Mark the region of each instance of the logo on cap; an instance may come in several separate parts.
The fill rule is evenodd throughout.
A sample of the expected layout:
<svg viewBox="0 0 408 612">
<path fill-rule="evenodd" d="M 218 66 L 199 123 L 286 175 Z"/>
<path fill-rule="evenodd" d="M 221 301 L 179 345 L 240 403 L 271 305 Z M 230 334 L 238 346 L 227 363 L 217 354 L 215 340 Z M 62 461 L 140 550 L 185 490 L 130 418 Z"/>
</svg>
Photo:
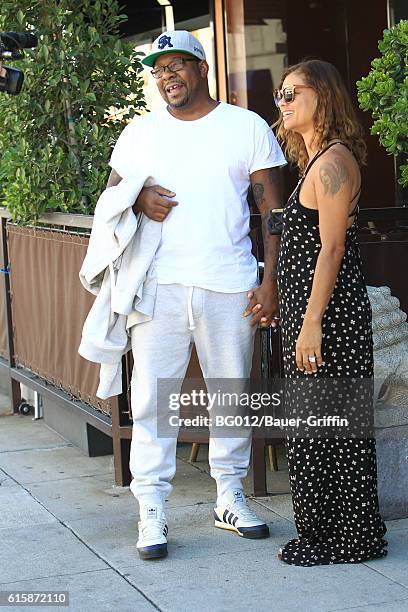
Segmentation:
<svg viewBox="0 0 408 612">
<path fill-rule="evenodd" d="M 173 48 L 173 46 L 171 42 L 171 37 L 169 36 L 164 35 L 159 39 L 158 44 L 158 48 L 161 50 L 168 46 L 168 47 Z"/>
</svg>

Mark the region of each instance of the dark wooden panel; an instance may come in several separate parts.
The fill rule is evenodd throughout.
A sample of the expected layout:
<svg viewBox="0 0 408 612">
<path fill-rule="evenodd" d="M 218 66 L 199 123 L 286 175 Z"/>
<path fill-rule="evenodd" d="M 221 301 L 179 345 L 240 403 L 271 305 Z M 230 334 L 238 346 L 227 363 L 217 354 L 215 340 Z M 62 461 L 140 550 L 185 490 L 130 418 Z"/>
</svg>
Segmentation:
<svg viewBox="0 0 408 612">
<path fill-rule="evenodd" d="M 289 63 L 294 64 L 307 57 L 316 57 L 332 63 L 337 67 L 346 83 L 357 111 L 358 117 L 365 130 L 368 153 L 368 166 L 362 170 L 362 195 L 360 201 L 362 207 L 382 207 L 395 205 L 394 161 L 378 143 L 378 138 L 370 135 L 371 117 L 369 113 L 364 113 L 358 109 L 355 83 L 369 72 L 372 59 L 379 55 L 378 42 L 387 26 L 387 11 L 386 0 L 358 0 L 351 0 L 296 0 L 296 10 L 288 10 L 287 18 L 288 52 Z M 288 181 L 291 185 L 296 171 L 292 171 Z"/>
</svg>

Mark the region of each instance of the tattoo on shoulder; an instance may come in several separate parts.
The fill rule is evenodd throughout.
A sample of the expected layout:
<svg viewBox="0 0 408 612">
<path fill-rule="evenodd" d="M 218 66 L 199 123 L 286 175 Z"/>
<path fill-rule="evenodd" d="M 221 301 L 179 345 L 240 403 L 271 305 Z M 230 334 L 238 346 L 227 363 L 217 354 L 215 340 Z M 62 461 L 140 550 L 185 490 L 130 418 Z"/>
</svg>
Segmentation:
<svg viewBox="0 0 408 612">
<path fill-rule="evenodd" d="M 319 171 L 320 180 L 324 188 L 324 194 L 332 196 L 336 195 L 340 190 L 343 184 L 346 183 L 349 177 L 349 173 L 346 165 L 342 159 L 337 157 L 331 162 L 324 162 Z"/>
<path fill-rule="evenodd" d="M 259 206 L 264 202 L 264 187 L 262 183 L 255 183 L 253 186 L 253 193 L 256 205 Z"/>
</svg>

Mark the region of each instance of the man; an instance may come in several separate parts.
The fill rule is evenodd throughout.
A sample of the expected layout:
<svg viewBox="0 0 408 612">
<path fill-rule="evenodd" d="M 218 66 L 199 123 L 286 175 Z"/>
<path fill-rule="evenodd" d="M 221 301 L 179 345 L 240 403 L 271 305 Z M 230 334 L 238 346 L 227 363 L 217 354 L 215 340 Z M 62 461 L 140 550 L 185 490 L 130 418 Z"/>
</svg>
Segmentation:
<svg viewBox="0 0 408 612">
<path fill-rule="evenodd" d="M 154 41 L 152 51 L 142 62 L 151 68 L 160 93 L 167 105 L 163 110 L 139 117 L 125 128 L 114 149 L 110 163 L 112 170 L 108 186 L 115 185 L 135 168 L 155 178 L 159 185 L 142 190 L 134 208 L 162 224 L 162 240 L 154 259 L 158 283 L 153 320 L 132 327 L 132 348 L 135 365 L 132 380 L 133 437 L 131 447 L 130 467 L 133 477 L 131 488 L 140 505 L 138 552 L 143 560 L 167 555 L 167 527 L 163 502 L 172 490 L 171 481 L 175 473 L 177 432 L 171 437 L 159 437 L 156 420 L 162 418 L 157 401 L 157 379 L 184 379 L 194 342 L 205 379 L 219 378 L 244 379 L 250 375 L 256 324 L 273 325 L 278 313 L 276 278 L 276 238 L 267 234 L 266 223 L 269 210 L 280 206 L 278 166 L 287 163 L 268 125 L 256 113 L 211 99 L 208 87 L 208 66 L 202 44 L 187 31 L 165 32 Z M 209 458 L 211 473 L 217 484 L 217 504 L 214 511 L 216 527 L 232 530 L 244 537 L 268 537 L 269 529 L 246 505 L 241 481 L 246 476 L 250 458 L 251 436 L 248 427 L 237 437 L 210 437 Z M 257 263 L 251 252 L 249 234 L 249 211 L 246 199 L 250 183 L 264 223 L 265 269 L 263 283 L 257 288 Z"/>
</svg>

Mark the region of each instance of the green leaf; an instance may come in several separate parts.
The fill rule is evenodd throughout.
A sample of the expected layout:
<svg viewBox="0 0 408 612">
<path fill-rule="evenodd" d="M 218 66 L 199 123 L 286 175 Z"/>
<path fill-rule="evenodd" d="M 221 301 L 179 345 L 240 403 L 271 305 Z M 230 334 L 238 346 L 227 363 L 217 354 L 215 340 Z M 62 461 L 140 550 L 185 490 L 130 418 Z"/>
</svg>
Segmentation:
<svg viewBox="0 0 408 612">
<path fill-rule="evenodd" d="M 99 196 L 106 183 L 108 171 L 107 164 L 112 146 L 130 118 L 144 109 L 145 103 L 142 93 L 143 80 L 138 74 L 142 67 L 131 44 L 120 41 L 117 24 L 127 18 L 120 17 L 120 0 L 98 0 L 100 4 L 86 0 L 77 3 L 51 0 L 21 0 L 14 2 L 3 0 L 1 6 L 0 29 L 27 29 L 31 27 L 41 35 L 38 49 L 28 50 L 21 65 L 26 77 L 22 93 L 15 99 L 0 95 L 0 202 L 7 204 L 15 221 L 26 224 L 36 219 L 46 209 L 83 212 L 82 199 L 83 194 L 90 196 L 88 212 L 92 212 Z M 118 114 L 107 121 L 110 109 L 114 105 Z M 81 11 L 67 8 L 81 5 Z M 129 91 L 135 96 L 129 100 Z M 135 71 L 129 72 L 130 65 Z"/>
<path fill-rule="evenodd" d="M 42 58 L 45 62 L 47 62 L 49 57 L 49 53 L 48 46 L 46 45 L 41 45 L 40 49 L 40 53 Z"/>
<path fill-rule="evenodd" d="M 359 104 L 362 110 L 370 112 L 374 121 L 371 130 L 372 134 L 378 135 L 380 142 L 390 154 L 408 154 L 408 20 L 402 20 L 395 26 L 384 31 L 384 37 L 379 43 L 380 57 L 375 58 L 371 63 L 370 73 L 357 82 L 357 92 Z M 408 176 L 401 171 L 401 179 L 403 185 L 408 186 Z"/>
</svg>

